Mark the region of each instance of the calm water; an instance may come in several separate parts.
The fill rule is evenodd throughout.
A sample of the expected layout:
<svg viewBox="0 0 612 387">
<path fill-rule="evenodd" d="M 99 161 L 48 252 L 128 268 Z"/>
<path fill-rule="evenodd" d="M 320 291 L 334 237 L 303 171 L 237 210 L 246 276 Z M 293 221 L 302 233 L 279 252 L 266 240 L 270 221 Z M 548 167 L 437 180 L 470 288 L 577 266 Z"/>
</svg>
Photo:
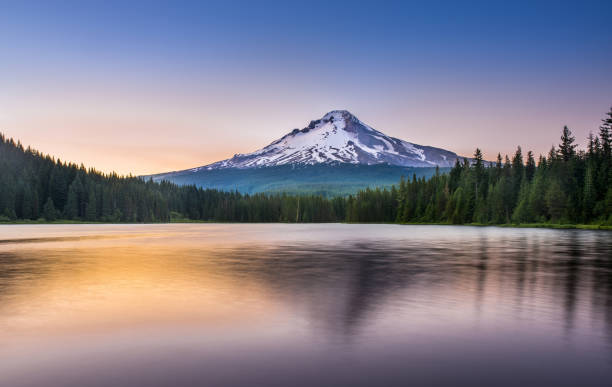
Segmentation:
<svg viewBox="0 0 612 387">
<path fill-rule="evenodd" d="M 426 226 L 359 225 L 72 225 L 0 226 L 0 386 L 283 386 L 530 385 L 609 386 L 612 379 L 612 232 L 599 231 L 517 229 Z"/>
</svg>

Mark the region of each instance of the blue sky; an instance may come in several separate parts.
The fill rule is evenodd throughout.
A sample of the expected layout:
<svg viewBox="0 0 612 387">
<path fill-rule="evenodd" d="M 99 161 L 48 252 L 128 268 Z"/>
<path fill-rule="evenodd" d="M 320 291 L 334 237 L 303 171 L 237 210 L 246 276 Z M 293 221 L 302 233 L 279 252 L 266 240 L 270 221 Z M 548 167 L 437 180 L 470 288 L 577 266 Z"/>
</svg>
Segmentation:
<svg viewBox="0 0 612 387">
<path fill-rule="evenodd" d="M 48 153 L 101 168 L 126 173 L 145 173 L 196 166 L 256 149 L 332 109 L 349 109 L 365 122 L 386 133 L 416 143 L 441 147 L 468 155 L 478 145 L 488 158 L 513 151 L 517 144 L 543 154 L 557 139 L 562 125 L 568 124 L 581 142 L 612 104 L 612 1 L 589 2 L 435 2 L 238 2 L 187 2 L 1 1 L 0 24 L 0 130 Z"/>
</svg>

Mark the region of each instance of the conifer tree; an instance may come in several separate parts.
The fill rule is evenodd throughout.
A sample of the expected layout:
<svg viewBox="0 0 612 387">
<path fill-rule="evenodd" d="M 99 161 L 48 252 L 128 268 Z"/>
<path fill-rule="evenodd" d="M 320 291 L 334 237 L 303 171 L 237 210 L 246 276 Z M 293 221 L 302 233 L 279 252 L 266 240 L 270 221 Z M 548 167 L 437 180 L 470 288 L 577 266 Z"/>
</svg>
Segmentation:
<svg viewBox="0 0 612 387">
<path fill-rule="evenodd" d="M 609 161 L 612 153 L 612 106 L 609 112 L 606 113 L 607 117 L 602 120 L 602 124 L 600 127 L 599 135 L 599 139 L 601 147 L 603 153 L 603 157 Z"/>
<path fill-rule="evenodd" d="M 44 218 L 48 221 L 52 221 L 56 220 L 57 216 L 57 212 L 54 205 L 52 198 L 49 196 L 43 208 L 43 214 Z"/>
<path fill-rule="evenodd" d="M 474 181 L 475 185 L 475 197 L 477 201 L 479 198 L 479 187 L 482 195 L 483 189 L 481 188 L 483 183 L 484 175 L 484 169 L 483 156 L 481 150 L 477 147 L 474 154 L 474 161 L 473 168 L 475 177 Z"/>
<path fill-rule="evenodd" d="M 545 198 L 548 210 L 548 214 L 553 221 L 561 221 L 565 216 L 567 198 L 562 190 L 561 186 L 556 179 L 553 179 L 550 184 L 546 192 Z"/>
<path fill-rule="evenodd" d="M 33 198 L 31 186 L 27 184 L 22 184 L 21 186 L 19 198 L 20 200 L 20 208 L 18 212 L 18 216 L 23 219 L 33 219 L 33 213 L 32 209 L 33 205 Z"/>
<path fill-rule="evenodd" d="M 79 204 L 78 189 L 73 181 L 68 190 L 67 200 L 66 204 L 64 208 L 64 215 L 66 219 L 74 220 L 79 218 Z"/>
<path fill-rule="evenodd" d="M 523 161 L 522 150 L 520 146 L 518 146 L 514 156 L 513 155 L 511 170 L 512 179 L 511 182 L 511 194 L 509 206 L 513 208 L 516 206 L 520 189 L 522 184 L 524 173 L 524 168 Z"/>
<path fill-rule="evenodd" d="M 559 145 L 559 154 L 562 159 L 566 162 L 571 160 L 575 154 L 575 149 L 577 145 L 574 144 L 575 139 L 572 135 L 571 130 L 566 126 L 564 126 L 561 138 L 561 142 Z"/>
<path fill-rule="evenodd" d="M 97 220 L 97 203 L 96 198 L 95 191 L 93 187 L 90 187 L 88 195 L 88 201 L 87 199 L 85 218 L 89 221 L 93 221 Z"/>
<path fill-rule="evenodd" d="M 583 195 L 583 212 L 582 217 L 584 221 L 588 221 L 592 216 L 596 201 L 596 195 L 594 181 L 595 183 L 595 167 L 594 163 L 589 163 L 587 168 L 586 173 L 584 184 Z"/>
<path fill-rule="evenodd" d="M 512 221 L 515 223 L 522 223 L 529 222 L 533 221 L 532 216 L 529 210 L 529 200 L 530 192 L 529 185 L 526 179 L 522 183 L 520 189 L 518 197 L 517 204 L 512 216 Z"/>
<path fill-rule="evenodd" d="M 536 168 L 536 163 L 532 151 L 528 151 L 527 157 L 527 161 L 525 167 L 525 177 L 529 183 L 530 182 L 531 182 L 535 174 Z"/>
</svg>

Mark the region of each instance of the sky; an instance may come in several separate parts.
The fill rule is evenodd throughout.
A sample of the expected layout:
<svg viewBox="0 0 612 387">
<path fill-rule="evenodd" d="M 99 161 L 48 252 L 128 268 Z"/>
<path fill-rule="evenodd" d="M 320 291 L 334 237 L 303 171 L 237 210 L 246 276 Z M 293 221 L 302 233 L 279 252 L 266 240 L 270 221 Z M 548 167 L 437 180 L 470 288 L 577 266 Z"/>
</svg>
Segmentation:
<svg viewBox="0 0 612 387">
<path fill-rule="evenodd" d="M 544 155 L 558 141 L 563 125 L 569 125 L 582 147 L 590 130 L 596 132 L 602 118 L 612 105 L 612 1 L 592 1 L 443 1 L 173 1 L 0 1 L 0 132 L 48 154 L 107 172 L 142 174 L 179 170 L 202 165 L 261 148 L 295 128 L 301 128 L 331 110 L 346 109 L 381 132 L 416 144 L 436 146 L 469 156 L 479 146 L 487 159 L 515 151 L 517 145 Z"/>
</svg>

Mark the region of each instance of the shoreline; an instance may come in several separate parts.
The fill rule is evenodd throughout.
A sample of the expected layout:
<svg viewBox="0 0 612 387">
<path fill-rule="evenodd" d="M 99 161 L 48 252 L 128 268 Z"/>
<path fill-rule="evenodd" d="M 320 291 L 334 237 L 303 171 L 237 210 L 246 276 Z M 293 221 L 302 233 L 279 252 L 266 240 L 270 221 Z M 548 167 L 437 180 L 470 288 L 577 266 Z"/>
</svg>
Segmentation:
<svg viewBox="0 0 612 387">
<path fill-rule="evenodd" d="M 428 222 L 422 223 L 394 223 L 372 222 L 269 222 L 232 222 L 197 220 L 180 219 L 168 222 L 98 222 L 71 220 L 59 220 L 50 222 L 37 220 L 28 220 L 0 221 L 0 225 L 78 225 L 99 224 L 103 225 L 138 224 L 192 224 L 196 223 L 205 224 L 304 224 L 329 224 L 333 223 L 346 224 L 357 224 L 376 225 L 380 224 L 399 225 L 414 225 L 461 226 L 486 227 L 521 228 L 569 229 L 594 230 L 599 230 L 612 231 L 612 225 L 588 224 L 553 224 L 541 223 L 501 224 L 491 224 L 473 223 L 457 224 Z"/>
</svg>

